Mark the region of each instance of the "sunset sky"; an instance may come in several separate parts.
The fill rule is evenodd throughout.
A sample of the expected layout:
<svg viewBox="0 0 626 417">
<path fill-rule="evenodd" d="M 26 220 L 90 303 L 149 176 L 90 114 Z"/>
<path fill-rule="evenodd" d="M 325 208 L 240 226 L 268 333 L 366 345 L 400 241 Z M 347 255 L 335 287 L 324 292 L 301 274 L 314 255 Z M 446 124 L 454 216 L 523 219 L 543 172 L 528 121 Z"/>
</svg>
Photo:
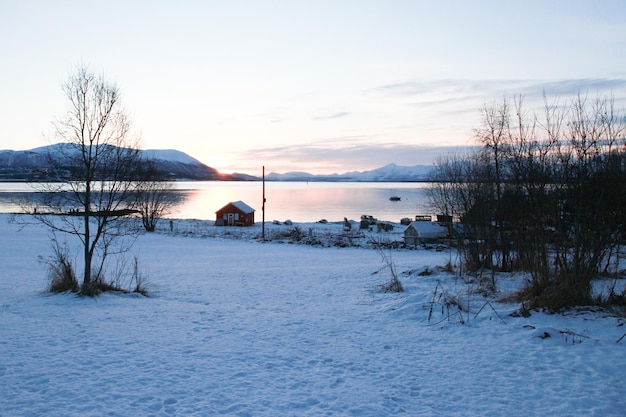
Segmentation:
<svg viewBox="0 0 626 417">
<path fill-rule="evenodd" d="M 543 91 L 550 96 L 613 94 L 617 108 L 626 108 L 626 1 L 606 1 L 404 1 L 396 0 L 236 1 L 62 1 L 0 0 L 0 149 L 28 149 L 49 144 L 52 139 L 52 121 L 64 113 L 66 102 L 60 87 L 78 65 L 87 65 L 117 84 L 136 131 L 141 134 L 143 148 L 178 149 L 223 172 L 237 171 L 257 175 L 264 164 L 269 172 L 305 171 L 325 174 L 374 169 L 393 162 L 403 165 L 429 164 L 447 149 L 472 144 L 472 129 L 479 126 L 481 106 L 521 93 L 529 107 L 541 103 Z"/>
</svg>

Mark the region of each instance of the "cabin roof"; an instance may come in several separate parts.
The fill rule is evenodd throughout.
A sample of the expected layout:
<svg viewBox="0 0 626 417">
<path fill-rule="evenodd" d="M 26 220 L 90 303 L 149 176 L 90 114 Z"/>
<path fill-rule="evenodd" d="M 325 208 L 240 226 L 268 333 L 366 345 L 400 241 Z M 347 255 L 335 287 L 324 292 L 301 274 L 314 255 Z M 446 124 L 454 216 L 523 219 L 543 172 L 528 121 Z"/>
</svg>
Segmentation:
<svg viewBox="0 0 626 417">
<path fill-rule="evenodd" d="M 405 230 L 405 235 L 408 230 L 412 229 L 416 232 L 418 237 L 427 238 L 444 238 L 447 234 L 447 229 L 443 226 L 436 222 L 418 221 L 414 221 L 409 224 Z"/>
<path fill-rule="evenodd" d="M 256 209 L 254 209 L 242 201 L 241 200 L 239 201 L 231 202 L 217 211 L 221 211 L 223 210 L 230 205 L 234 206 L 236 208 L 242 212 L 246 214 L 254 213 Z"/>
</svg>

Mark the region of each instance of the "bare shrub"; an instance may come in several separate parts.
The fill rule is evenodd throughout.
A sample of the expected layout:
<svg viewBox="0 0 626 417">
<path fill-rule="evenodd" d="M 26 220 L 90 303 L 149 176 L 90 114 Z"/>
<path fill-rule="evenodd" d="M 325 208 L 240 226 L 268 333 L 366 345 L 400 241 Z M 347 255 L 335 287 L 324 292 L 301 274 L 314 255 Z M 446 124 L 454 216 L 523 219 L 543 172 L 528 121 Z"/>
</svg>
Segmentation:
<svg viewBox="0 0 626 417">
<path fill-rule="evenodd" d="M 290 232 L 290 236 L 293 241 L 297 242 L 301 241 L 304 235 L 304 233 L 301 227 L 296 225 L 293 228 Z"/>
<path fill-rule="evenodd" d="M 444 289 L 439 280 L 433 292 L 433 296 L 429 304 L 430 304 L 428 318 L 429 323 L 435 313 L 435 308 L 439 307 L 441 311 L 441 315 L 445 318 L 434 324 L 438 324 L 445 320 L 450 321 L 453 317 L 457 317 L 460 323 L 464 325 L 465 321 L 462 313 L 465 311 L 469 312 L 469 308 L 466 308 L 463 303 L 460 302 L 460 298 L 454 296 Z"/>
<path fill-rule="evenodd" d="M 610 285 L 607 289 L 607 291 L 597 295 L 595 302 L 597 305 L 611 309 L 616 313 L 622 316 L 626 316 L 626 286 L 622 286 L 621 291 L 618 287 L 618 283 L 623 280 L 613 279 Z"/>
<path fill-rule="evenodd" d="M 135 192 L 136 198 L 134 205 L 135 209 L 139 211 L 144 229 L 148 232 L 154 232 L 159 220 L 171 212 L 172 208 L 177 201 L 177 197 L 172 193 L 173 187 L 172 183 L 167 181 L 166 175 L 158 169 L 154 160 L 146 160 L 142 163 L 143 167 L 138 174 L 140 178 L 136 183 L 136 188 Z M 173 224 L 170 222 L 170 232 L 173 228 Z"/>
<path fill-rule="evenodd" d="M 61 246 L 56 239 L 53 239 L 53 255 L 43 261 L 47 264 L 50 281 L 48 290 L 53 293 L 73 292 L 77 292 L 79 287 L 75 272 L 74 266 L 70 258 L 69 250 L 66 245 Z"/>
<path fill-rule="evenodd" d="M 382 292 L 404 292 L 404 288 L 400 280 L 399 280 L 395 264 L 392 259 L 391 250 L 385 251 L 383 245 L 378 241 L 372 238 L 372 244 L 377 250 L 377 251 L 381 257 L 382 262 L 385 264 L 381 269 L 375 272 L 376 273 L 383 269 L 388 268 L 391 275 L 391 279 L 387 282 L 379 286 L 379 290 Z"/>
<path fill-rule="evenodd" d="M 145 276 L 141 273 L 139 266 L 139 262 L 137 257 L 133 257 L 131 261 L 128 257 L 119 257 L 117 266 L 114 271 L 110 273 L 112 279 L 107 281 L 103 275 L 98 275 L 94 281 L 94 285 L 87 290 L 93 291 L 93 295 L 98 295 L 105 292 L 112 292 L 128 294 L 133 293 L 145 296 L 149 296 L 148 285 L 148 281 Z"/>
<path fill-rule="evenodd" d="M 446 273 L 453 274 L 455 273 L 454 268 L 454 267 L 451 261 L 448 261 L 445 265 L 441 266 L 440 269 L 441 271 Z"/>
<path fill-rule="evenodd" d="M 418 276 L 428 276 L 433 275 L 434 272 L 429 268 L 427 266 L 424 270 L 418 273 Z"/>
<path fill-rule="evenodd" d="M 140 272 L 138 258 L 134 257 L 133 272 L 131 279 L 132 288 L 131 292 L 140 294 L 144 296 L 148 296 L 149 294 L 146 277 Z"/>
<path fill-rule="evenodd" d="M 148 281 L 144 275 L 140 272 L 138 260 L 135 256 L 130 267 L 127 262 L 120 262 L 114 272 L 110 274 L 113 278 L 107 279 L 103 270 L 91 272 L 93 279 L 87 284 L 80 285 L 76 276 L 74 264 L 71 259 L 70 251 L 66 245 L 59 244 L 57 240 L 53 238 L 53 255 L 46 259 L 40 256 L 40 261 L 48 265 L 49 283 L 48 291 L 55 293 L 73 292 L 81 296 L 95 297 L 107 292 L 114 293 L 128 294 L 133 293 L 149 297 Z"/>
<path fill-rule="evenodd" d="M 84 284 L 81 288 L 80 295 L 82 296 L 95 297 L 107 292 L 124 293 L 128 292 L 110 283 L 104 281 L 99 278 L 91 280 L 88 284 Z"/>
</svg>

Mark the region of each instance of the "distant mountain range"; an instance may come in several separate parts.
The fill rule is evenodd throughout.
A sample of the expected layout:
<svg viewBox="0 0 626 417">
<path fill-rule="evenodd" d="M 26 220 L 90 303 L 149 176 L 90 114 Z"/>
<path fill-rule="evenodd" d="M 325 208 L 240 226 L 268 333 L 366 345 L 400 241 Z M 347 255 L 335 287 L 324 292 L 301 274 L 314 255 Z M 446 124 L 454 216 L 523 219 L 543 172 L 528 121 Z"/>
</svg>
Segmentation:
<svg viewBox="0 0 626 417">
<path fill-rule="evenodd" d="M 0 150 L 0 181 L 52 181 L 67 178 L 67 172 L 60 172 L 58 166 L 64 166 L 63 161 L 58 160 L 58 156 L 64 154 L 59 148 L 68 144 L 56 144 L 23 151 Z M 169 180 L 214 181 L 250 181 L 261 180 L 260 177 L 239 173 L 223 174 L 183 152 L 175 150 L 162 150 L 150 149 L 141 151 L 144 158 L 152 160 L 159 171 Z M 266 181 L 294 181 L 357 182 L 392 182 L 425 181 L 432 166 L 423 165 L 405 166 L 390 164 L 380 168 L 369 171 L 327 175 L 315 175 L 304 172 L 272 173 L 266 176 Z M 53 164 L 51 157 L 57 159 Z"/>
<path fill-rule="evenodd" d="M 426 181 L 433 166 L 427 165 L 403 166 L 392 163 L 380 168 L 368 171 L 355 171 L 342 174 L 322 175 L 315 175 L 304 172 L 291 172 L 283 174 L 271 173 L 265 177 L 267 181 L 303 181 L 336 182 L 411 182 Z"/>
</svg>

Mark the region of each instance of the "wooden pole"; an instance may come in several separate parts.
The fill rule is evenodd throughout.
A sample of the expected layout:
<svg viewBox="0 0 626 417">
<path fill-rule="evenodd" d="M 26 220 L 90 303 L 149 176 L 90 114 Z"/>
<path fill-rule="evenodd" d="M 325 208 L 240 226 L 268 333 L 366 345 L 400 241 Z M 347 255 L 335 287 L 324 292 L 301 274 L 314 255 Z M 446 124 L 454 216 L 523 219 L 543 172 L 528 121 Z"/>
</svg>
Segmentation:
<svg viewBox="0 0 626 417">
<path fill-rule="evenodd" d="M 262 209 L 262 239 L 265 240 L 265 205 L 266 201 L 265 192 L 265 168 L 263 165 L 262 174 L 262 196 L 263 200 Z"/>
</svg>

